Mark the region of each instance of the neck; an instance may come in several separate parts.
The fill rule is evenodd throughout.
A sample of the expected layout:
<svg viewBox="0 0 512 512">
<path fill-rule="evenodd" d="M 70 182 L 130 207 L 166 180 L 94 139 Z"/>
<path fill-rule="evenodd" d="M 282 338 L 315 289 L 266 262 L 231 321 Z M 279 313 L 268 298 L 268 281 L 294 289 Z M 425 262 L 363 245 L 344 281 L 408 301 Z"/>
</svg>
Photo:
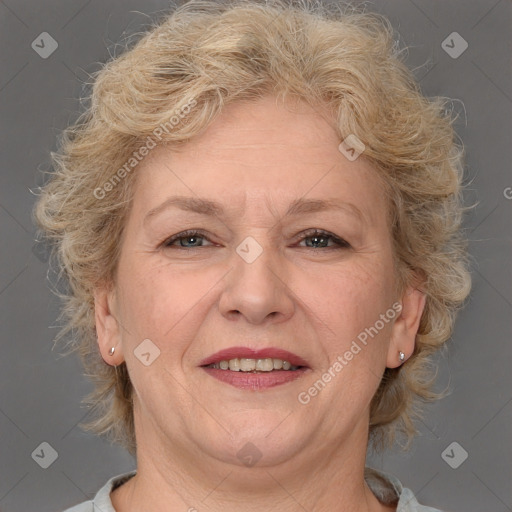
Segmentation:
<svg viewBox="0 0 512 512">
<path fill-rule="evenodd" d="M 291 512 L 339 510 L 346 512 L 371 512 L 393 510 L 380 504 L 364 481 L 364 466 L 368 434 L 366 424 L 362 423 L 352 430 L 350 436 L 335 443 L 331 440 L 328 444 L 319 438 L 309 444 L 312 448 L 298 452 L 284 462 L 275 465 L 246 467 L 220 461 L 202 453 L 196 452 L 187 445 L 169 441 L 161 432 L 152 432 L 150 424 L 140 424 L 136 419 L 137 446 L 137 474 L 110 495 L 116 512 L 130 512 L 143 509 L 164 512 L 171 510 L 225 512 L 244 510 L 250 512 L 265 510 L 271 512 Z"/>
</svg>

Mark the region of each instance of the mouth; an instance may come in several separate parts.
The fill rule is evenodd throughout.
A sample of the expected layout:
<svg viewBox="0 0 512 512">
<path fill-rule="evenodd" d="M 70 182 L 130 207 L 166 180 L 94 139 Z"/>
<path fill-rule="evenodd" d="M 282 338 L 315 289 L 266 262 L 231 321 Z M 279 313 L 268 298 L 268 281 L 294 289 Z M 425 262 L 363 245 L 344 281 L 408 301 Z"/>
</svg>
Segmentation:
<svg viewBox="0 0 512 512">
<path fill-rule="evenodd" d="M 221 381 L 241 389 L 261 390 L 294 381 L 310 369 L 306 361 L 293 353 L 280 349 L 272 348 L 257 350 L 244 347 L 233 347 L 216 353 L 202 361 L 200 365 L 209 375 Z"/>
<path fill-rule="evenodd" d="M 206 366 L 208 368 L 213 368 L 238 372 L 266 373 L 268 372 L 280 370 L 287 371 L 294 371 L 304 367 L 302 366 L 293 366 L 289 361 L 276 358 L 261 358 L 257 359 L 249 358 L 234 358 L 229 360 L 222 360 L 217 363 L 212 363 Z"/>
</svg>

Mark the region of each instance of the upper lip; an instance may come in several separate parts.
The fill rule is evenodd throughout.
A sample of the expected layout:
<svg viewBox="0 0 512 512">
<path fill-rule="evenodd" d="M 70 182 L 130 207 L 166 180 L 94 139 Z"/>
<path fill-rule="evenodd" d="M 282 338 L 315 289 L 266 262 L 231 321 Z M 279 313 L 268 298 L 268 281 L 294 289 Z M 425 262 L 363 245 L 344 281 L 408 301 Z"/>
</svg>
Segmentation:
<svg viewBox="0 0 512 512">
<path fill-rule="evenodd" d="M 200 366 L 206 366 L 213 363 L 217 363 L 223 360 L 228 360 L 238 358 L 261 359 L 270 358 L 274 358 L 288 361 L 291 365 L 308 367 L 308 363 L 301 357 L 286 350 L 274 347 L 270 347 L 262 349 L 251 349 L 253 348 L 238 346 L 240 347 L 231 347 L 217 352 L 200 361 Z"/>
</svg>

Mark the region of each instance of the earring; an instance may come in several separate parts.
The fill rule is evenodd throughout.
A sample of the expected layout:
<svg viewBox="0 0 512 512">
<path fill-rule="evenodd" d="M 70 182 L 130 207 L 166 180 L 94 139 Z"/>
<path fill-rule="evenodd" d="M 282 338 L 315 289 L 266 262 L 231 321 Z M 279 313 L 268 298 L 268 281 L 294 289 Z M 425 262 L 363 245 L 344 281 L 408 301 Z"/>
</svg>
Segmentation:
<svg viewBox="0 0 512 512">
<path fill-rule="evenodd" d="M 110 356 L 114 356 L 113 355 L 115 351 L 115 347 L 111 347 L 108 353 Z"/>
<path fill-rule="evenodd" d="M 405 358 L 405 354 L 401 351 L 399 351 L 399 358 L 402 363 L 404 362 Z"/>
</svg>

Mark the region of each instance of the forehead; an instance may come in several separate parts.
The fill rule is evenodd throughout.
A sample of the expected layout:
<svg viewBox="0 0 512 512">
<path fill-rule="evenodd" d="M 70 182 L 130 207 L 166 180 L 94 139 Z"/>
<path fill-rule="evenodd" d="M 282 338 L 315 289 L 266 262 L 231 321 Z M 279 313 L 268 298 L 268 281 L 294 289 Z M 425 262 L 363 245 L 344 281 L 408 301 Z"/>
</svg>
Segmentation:
<svg viewBox="0 0 512 512">
<path fill-rule="evenodd" d="M 276 104 L 275 98 L 267 97 L 254 102 L 229 104 L 203 133 L 177 149 L 158 145 L 139 165 L 134 207 L 149 212 L 174 196 L 186 196 L 218 203 L 224 215 L 239 218 L 252 208 L 256 215 L 264 215 L 263 210 L 275 209 L 283 214 L 293 206 L 297 207 L 297 200 L 326 201 L 351 204 L 371 223 L 379 222 L 387 208 L 384 198 L 383 187 L 376 170 L 362 157 L 350 162 L 338 149 L 340 141 L 325 109 L 316 109 L 304 103 Z M 210 204 L 212 213 L 216 205 Z M 309 207 L 303 205 L 304 212 Z"/>
</svg>

